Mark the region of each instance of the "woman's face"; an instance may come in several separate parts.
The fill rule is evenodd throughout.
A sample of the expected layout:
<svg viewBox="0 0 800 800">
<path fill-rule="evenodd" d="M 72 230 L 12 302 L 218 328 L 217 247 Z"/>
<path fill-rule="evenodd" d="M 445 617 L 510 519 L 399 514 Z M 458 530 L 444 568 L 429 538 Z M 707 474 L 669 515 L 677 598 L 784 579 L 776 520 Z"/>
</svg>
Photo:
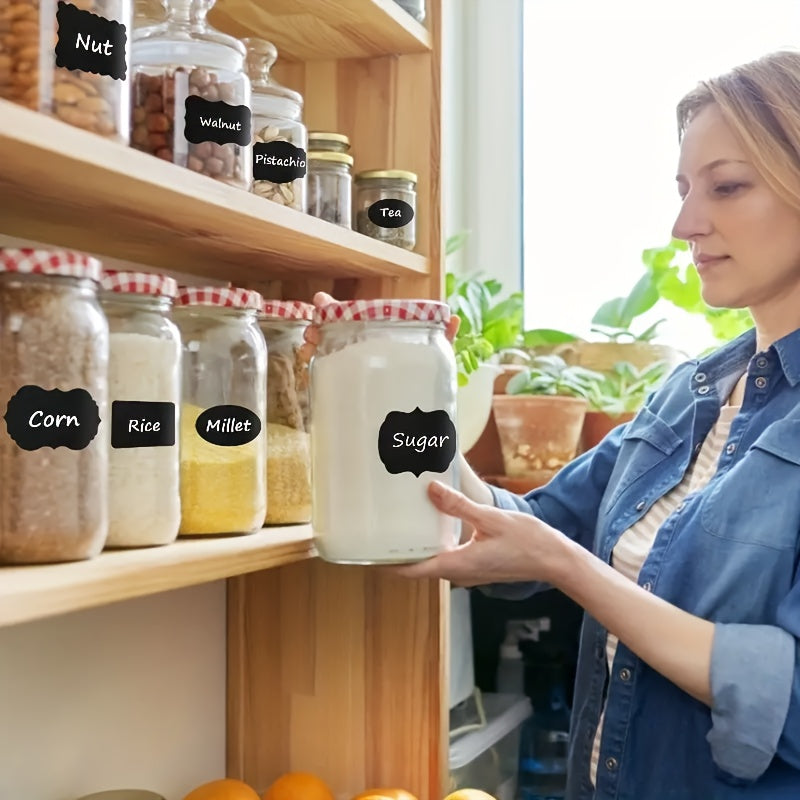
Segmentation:
<svg viewBox="0 0 800 800">
<path fill-rule="evenodd" d="M 702 296 L 710 306 L 732 308 L 750 307 L 754 312 L 760 308 L 781 307 L 789 291 L 800 292 L 800 214 L 775 194 L 755 169 L 715 104 L 710 104 L 697 114 L 687 128 L 682 142 L 677 180 L 682 204 L 673 228 L 673 235 L 690 243 L 695 264 L 702 283 Z"/>
</svg>

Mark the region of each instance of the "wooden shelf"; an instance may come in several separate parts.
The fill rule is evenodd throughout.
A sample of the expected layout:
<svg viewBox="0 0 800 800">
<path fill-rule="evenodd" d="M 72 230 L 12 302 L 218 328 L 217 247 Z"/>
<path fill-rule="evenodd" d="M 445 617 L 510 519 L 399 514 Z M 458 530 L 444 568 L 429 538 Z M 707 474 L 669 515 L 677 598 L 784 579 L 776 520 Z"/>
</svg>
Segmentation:
<svg viewBox="0 0 800 800">
<path fill-rule="evenodd" d="M 268 528 L 251 535 L 181 539 L 173 544 L 161 547 L 106 551 L 96 558 L 75 563 L 11 567 L 0 567 L 0 627 L 151 594 L 230 577 L 308 559 L 315 555 L 310 526 L 297 526 Z"/>
<path fill-rule="evenodd" d="M 236 37 L 253 36 L 269 39 L 277 46 L 280 60 L 306 61 L 351 58 L 363 58 L 395 54 L 423 53 L 431 50 L 430 32 L 392 0 L 347 0 L 336 2 L 329 0 L 285 0 L 267 3 L 262 0 L 219 0 L 209 16 L 211 24 Z"/>
<path fill-rule="evenodd" d="M 374 277 L 387 278 L 417 277 L 428 274 L 428 259 L 420 256 L 221 183 L 0 99 L 0 233 L 181 272 L 244 284 L 259 280 L 318 276 L 352 278 Z"/>
</svg>

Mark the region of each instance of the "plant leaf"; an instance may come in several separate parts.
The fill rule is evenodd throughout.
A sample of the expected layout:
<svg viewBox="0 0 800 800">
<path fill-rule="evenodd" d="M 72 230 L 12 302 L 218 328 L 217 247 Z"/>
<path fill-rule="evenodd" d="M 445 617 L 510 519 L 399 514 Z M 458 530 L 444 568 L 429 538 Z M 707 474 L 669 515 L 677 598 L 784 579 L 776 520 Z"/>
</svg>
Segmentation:
<svg viewBox="0 0 800 800">
<path fill-rule="evenodd" d="M 530 348 L 549 345 L 565 343 L 577 341 L 579 337 L 566 332 L 554 329 L 542 329 L 525 330 L 522 335 L 522 342 L 523 346 Z"/>
<path fill-rule="evenodd" d="M 462 248 L 471 234 L 469 230 L 463 230 L 447 238 L 445 244 L 445 255 L 448 256 Z"/>
</svg>

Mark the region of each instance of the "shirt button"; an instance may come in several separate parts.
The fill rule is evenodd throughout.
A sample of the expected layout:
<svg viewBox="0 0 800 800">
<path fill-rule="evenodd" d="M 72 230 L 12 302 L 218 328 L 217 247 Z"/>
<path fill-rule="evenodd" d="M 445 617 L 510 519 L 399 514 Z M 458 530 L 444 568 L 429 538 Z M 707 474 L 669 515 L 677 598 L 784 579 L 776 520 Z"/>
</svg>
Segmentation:
<svg viewBox="0 0 800 800">
<path fill-rule="evenodd" d="M 706 374 L 704 373 L 697 373 L 695 376 L 695 380 L 699 383 L 705 382 L 707 378 Z"/>
<path fill-rule="evenodd" d="M 755 379 L 755 385 L 760 389 L 764 389 L 767 385 L 767 380 L 764 376 L 760 376 Z"/>
<path fill-rule="evenodd" d="M 756 362 L 756 366 L 760 368 L 763 368 L 767 366 L 768 362 L 766 358 L 762 356 L 762 357 L 757 358 Z"/>
<path fill-rule="evenodd" d="M 710 391 L 710 387 L 707 385 L 703 385 L 705 386 L 701 386 L 698 390 L 698 394 L 704 395 L 708 393 Z"/>
<path fill-rule="evenodd" d="M 622 668 L 619 673 L 619 678 L 624 682 L 628 682 L 631 678 L 631 671 L 627 668 Z"/>
<path fill-rule="evenodd" d="M 646 504 L 645 501 L 640 501 L 636 506 L 636 511 L 642 511 L 645 507 Z"/>
<path fill-rule="evenodd" d="M 678 512 L 682 511 L 685 507 L 686 503 L 684 502 L 682 502 L 677 506 L 676 511 Z"/>
<path fill-rule="evenodd" d="M 729 454 L 733 454 L 736 449 L 736 445 L 732 443 L 727 445 L 726 449 L 726 453 Z"/>
<path fill-rule="evenodd" d="M 617 759 L 610 757 L 605 760 L 605 764 L 606 768 L 610 771 L 615 771 L 619 765 Z"/>
<path fill-rule="evenodd" d="M 642 588 L 646 591 L 650 592 L 652 589 L 652 583 L 648 581 L 643 584 L 642 583 Z"/>
<path fill-rule="evenodd" d="M 703 443 L 699 442 L 695 445 L 694 450 L 694 454 L 698 454 L 702 448 L 702 444 Z"/>
</svg>

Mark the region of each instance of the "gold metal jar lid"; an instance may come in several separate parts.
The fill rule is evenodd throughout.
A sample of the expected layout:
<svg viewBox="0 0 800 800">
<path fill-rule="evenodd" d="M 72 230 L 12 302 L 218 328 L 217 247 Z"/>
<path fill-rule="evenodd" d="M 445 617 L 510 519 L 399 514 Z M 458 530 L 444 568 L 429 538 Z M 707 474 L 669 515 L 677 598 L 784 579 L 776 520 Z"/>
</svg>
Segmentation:
<svg viewBox="0 0 800 800">
<path fill-rule="evenodd" d="M 406 180 L 417 184 L 417 175 L 409 171 L 393 169 L 387 170 L 371 170 L 358 173 L 355 177 L 355 181 L 385 178 Z"/>
<path fill-rule="evenodd" d="M 353 157 L 349 155 L 350 154 L 328 151 L 309 151 L 307 155 L 307 160 L 326 161 L 346 164 L 351 167 L 354 162 Z"/>
<path fill-rule="evenodd" d="M 308 138 L 309 143 L 316 140 L 320 140 L 336 142 L 344 145 L 349 148 L 350 144 L 349 136 L 338 133 L 318 131 L 309 131 Z"/>
</svg>

